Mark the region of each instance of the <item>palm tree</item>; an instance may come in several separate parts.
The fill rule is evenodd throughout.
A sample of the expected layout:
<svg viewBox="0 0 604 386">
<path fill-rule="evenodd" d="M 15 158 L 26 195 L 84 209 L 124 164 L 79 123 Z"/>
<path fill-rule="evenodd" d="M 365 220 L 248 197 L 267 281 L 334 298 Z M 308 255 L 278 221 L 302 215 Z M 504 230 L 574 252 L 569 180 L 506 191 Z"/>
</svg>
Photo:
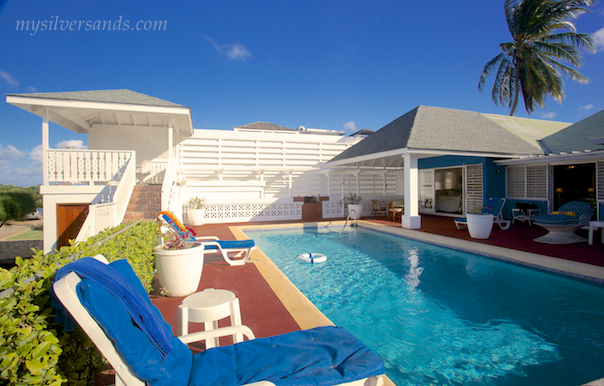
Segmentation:
<svg viewBox="0 0 604 386">
<path fill-rule="evenodd" d="M 496 69 L 494 85 L 492 91 L 492 97 L 495 103 L 507 106 L 511 109 L 510 116 L 514 115 L 521 90 L 527 112 L 532 113 L 536 107 L 545 107 L 544 100 L 548 95 L 559 102 L 564 98 L 562 76 L 584 83 L 589 80 L 572 67 L 581 67 L 581 54 L 578 48 L 587 48 L 594 51 L 594 44 L 590 35 L 577 33 L 574 24 L 569 20 L 589 11 L 586 7 L 593 5 L 593 0 L 505 0 L 506 20 L 513 39 L 512 42 L 499 44 L 502 52 L 486 64 L 481 73 L 478 87 L 481 92 L 484 88 L 487 77 Z"/>
</svg>

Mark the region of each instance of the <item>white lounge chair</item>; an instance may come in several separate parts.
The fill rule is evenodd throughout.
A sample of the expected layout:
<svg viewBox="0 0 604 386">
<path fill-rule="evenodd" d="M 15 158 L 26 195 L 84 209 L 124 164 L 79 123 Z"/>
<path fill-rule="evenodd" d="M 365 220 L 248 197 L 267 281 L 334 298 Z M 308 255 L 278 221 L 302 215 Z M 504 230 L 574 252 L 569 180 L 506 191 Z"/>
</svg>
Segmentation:
<svg viewBox="0 0 604 386">
<path fill-rule="evenodd" d="M 229 384 L 274 385 L 271 380 L 287 381 L 290 376 L 299 384 L 320 384 L 326 380 L 331 384 L 382 386 L 383 362 L 350 334 L 338 327 L 322 327 L 266 338 L 255 339 L 251 330 L 244 326 L 232 326 L 175 337 L 157 309 L 152 305 L 144 289 L 127 261 L 121 260 L 108 264 L 104 256 L 98 255 L 94 258 L 82 258 L 58 270 L 53 286 L 54 294 L 106 358 L 116 372 L 115 381 L 117 386 L 170 384 L 191 385 Z M 241 333 L 250 340 L 233 345 L 213 348 L 193 355 L 186 344 L 200 340 Z M 127 288 L 126 294 L 114 289 L 119 287 Z"/>
<path fill-rule="evenodd" d="M 158 214 L 158 218 L 164 221 L 167 226 L 171 227 L 178 233 L 183 236 L 187 237 L 187 241 L 199 242 L 205 246 L 204 253 L 206 254 L 219 253 L 229 265 L 234 266 L 244 265 L 249 258 L 251 253 L 256 247 L 254 241 L 250 239 L 246 240 L 220 240 L 217 236 L 196 237 L 180 222 L 172 212 L 168 211 L 162 211 Z"/>
<path fill-rule="evenodd" d="M 506 198 L 490 198 L 484 208 L 481 209 L 481 213 L 492 214 L 494 218 L 493 222 L 499 225 L 500 229 L 505 230 L 509 229 L 511 222 L 510 220 L 505 220 L 503 217 L 502 212 L 506 202 Z M 464 229 L 467 225 L 467 218 L 455 218 L 454 221 L 457 229 Z"/>
<path fill-rule="evenodd" d="M 205 254 L 212 253 L 219 253 L 229 265 L 234 266 L 244 265 L 249 258 L 251 253 L 256 247 L 254 241 L 250 239 L 244 240 L 221 240 L 215 236 L 209 236 L 207 237 L 194 237 L 195 241 L 199 242 L 205 246 L 204 252 Z M 228 257 L 230 253 L 232 257 Z"/>
</svg>

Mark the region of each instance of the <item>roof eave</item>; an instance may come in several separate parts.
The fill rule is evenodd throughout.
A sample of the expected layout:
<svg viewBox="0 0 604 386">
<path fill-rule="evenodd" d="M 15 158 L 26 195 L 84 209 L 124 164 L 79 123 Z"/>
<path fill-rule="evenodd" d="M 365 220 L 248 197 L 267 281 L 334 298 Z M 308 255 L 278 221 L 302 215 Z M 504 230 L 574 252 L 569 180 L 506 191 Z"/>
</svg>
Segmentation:
<svg viewBox="0 0 604 386">
<path fill-rule="evenodd" d="M 400 155 L 402 157 L 406 154 L 412 154 L 418 156 L 418 158 L 426 158 L 442 156 L 466 156 L 490 158 L 512 158 L 527 157 L 530 155 L 488 152 L 462 151 L 431 149 L 407 148 L 402 148 L 383 152 L 354 157 L 333 161 L 328 161 L 326 165 L 335 166 L 340 166 L 368 161 Z"/>
<path fill-rule="evenodd" d="M 604 150 L 598 150 L 594 151 L 572 152 L 568 153 L 552 154 L 536 156 L 524 156 L 514 159 L 510 159 L 495 161 L 496 164 L 500 166 L 508 166 L 530 164 L 532 164 L 566 163 L 580 161 L 590 161 L 604 158 Z"/>
</svg>

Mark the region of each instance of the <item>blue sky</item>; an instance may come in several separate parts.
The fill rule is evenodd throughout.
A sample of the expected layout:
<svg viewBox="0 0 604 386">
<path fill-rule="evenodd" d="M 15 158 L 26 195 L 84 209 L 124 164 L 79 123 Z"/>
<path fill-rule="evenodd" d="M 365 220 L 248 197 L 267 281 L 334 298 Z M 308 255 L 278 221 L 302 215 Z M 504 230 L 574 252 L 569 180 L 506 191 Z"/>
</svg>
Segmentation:
<svg viewBox="0 0 604 386">
<path fill-rule="evenodd" d="M 0 106 L 0 183 L 27 186 L 41 183 L 41 119 L 5 102 L 4 94 L 125 88 L 191 107 L 195 129 L 227 129 L 258 121 L 265 121 L 291 128 L 301 126 L 338 130 L 377 129 L 419 105 L 426 105 L 508 115 L 509 111 L 492 103 L 489 89 L 481 94 L 476 90 L 482 66 L 499 53 L 498 43 L 511 41 L 503 13 L 503 0 L 421 1 L 331 1 L 327 0 L 237 1 L 63 1 L 0 0 L 0 90 L 4 98 Z M 599 50 L 595 54 L 585 53 L 582 73 L 591 80 L 587 85 L 566 80 L 566 98 L 562 104 L 549 99 L 546 108 L 537 111 L 530 117 L 575 122 L 604 108 L 604 1 L 574 22 L 581 33 L 598 33 Z M 86 147 L 85 137 L 51 124 L 50 146 L 56 148 L 66 141 L 79 141 Z M 39 26 L 76 21 L 72 30 L 20 30 L 16 23 L 23 20 L 40 22 Z M 85 30 L 97 21 L 120 22 L 120 30 Z M 147 21 L 165 22 L 161 31 L 143 30 Z M 519 107 L 516 116 L 527 117 L 524 107 Z"/>
</svg>

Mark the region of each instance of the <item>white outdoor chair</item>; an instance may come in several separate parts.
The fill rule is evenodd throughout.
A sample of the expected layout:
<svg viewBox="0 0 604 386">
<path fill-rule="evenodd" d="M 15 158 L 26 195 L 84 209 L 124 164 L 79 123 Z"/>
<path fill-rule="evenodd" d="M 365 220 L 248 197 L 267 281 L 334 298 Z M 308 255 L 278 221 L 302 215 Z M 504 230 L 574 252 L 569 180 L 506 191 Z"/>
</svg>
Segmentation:
<svg viewBox="0 0 604 386">
<path fill-rule="evenodd" d="M 274 385 L 270 380 L 287 380 L 290 375 L 299 383 L 301 379 L 307 384 L 324 384 L 326 379 L 330 384 L 382 386 L 383 361 L 342 328 L 332 326 L 294 332 L 269 338 L 254 339 L 252 331 L 247 326 L 232 326 L 170 338 L 171 349 L 167 354 L 161 339 L 153 339 L 159 334 L 166 333 L 166 327 L 171 332 L 170 328 L 150 301 L 144 289 L 128 263 L 123 259 L 108 265 L 113 271 L 101 272 L 106 276 L 132 284 L 135 288 L 125 296 L 110 293 L 114 283 L 107 286 L 94 278 L 99 264 L 91 258 L 83 258 L 60 269 L 53 285 L 54 294 L 114 368 L 116 385 L 134 385 L 138 386 L 159 384 L 198 385 L 225 384 Z M 233 345 L 209 349 L 194 355 L 186 345 L 194 341 L 242 333 L 249 340 Z M 118 300 L 127 298 L 134 293 L 142 297 L 143 308 L 160 318 L 160 322 L 150 325 L 140 321 L 139 315 L 150 315 L 143 313 L 132 316 L 132 304 Z M 107 267 L 107 261 L 101 254 L 94 257 Z M 315 374 L 304 373 L 315 365 Z M 82 272 L 82 265 L 93 272 Z M 324 352 L 323 356 L 317 354 L 313 355 L 313 351 Z M 295 368 L 287 374 L 291 365 Z M 304 376 L 308 376 L 308 382 L 304 381 Z M 88 265 L 96 268 L 91 270 Z"/>
</svg>

